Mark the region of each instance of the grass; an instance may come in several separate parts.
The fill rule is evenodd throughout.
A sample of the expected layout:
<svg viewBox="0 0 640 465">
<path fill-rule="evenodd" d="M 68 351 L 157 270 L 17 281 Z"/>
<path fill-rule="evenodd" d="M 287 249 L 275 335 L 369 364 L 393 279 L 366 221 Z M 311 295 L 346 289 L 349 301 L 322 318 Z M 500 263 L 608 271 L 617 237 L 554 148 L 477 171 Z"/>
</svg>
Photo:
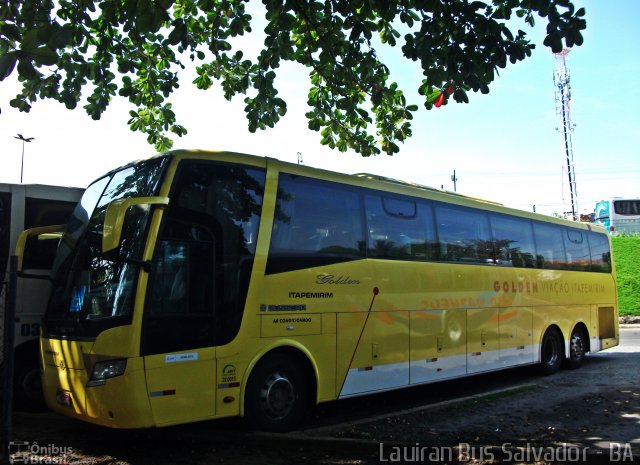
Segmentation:
<svg viewBox="0 0 640 465">
<path fill-rule="evenodd" d="M 619 305 L 620 316 L 640 316 L 640 236 L 627 236 L 625 237 L 612 237 L 613 253 L 616 267 Z"/>
</svg>

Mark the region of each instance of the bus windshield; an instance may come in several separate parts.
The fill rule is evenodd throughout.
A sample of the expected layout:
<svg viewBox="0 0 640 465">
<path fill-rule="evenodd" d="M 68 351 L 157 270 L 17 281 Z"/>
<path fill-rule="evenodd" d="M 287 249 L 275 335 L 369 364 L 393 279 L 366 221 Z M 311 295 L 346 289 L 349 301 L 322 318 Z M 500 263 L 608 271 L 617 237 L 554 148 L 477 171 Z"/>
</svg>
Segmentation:
<svg viewBox="0 0 640 465">
<path fill-rule="evenodd" d="M 96 181 L 88 188 L 72 214 L 57 254 L 52 273 L 53 289 L 45 318 L 45 334 L 94 336 L 106 328 L 130 323 L 133 301 L 133 288 L 139 265 L 133 263 L 142 253 L 150 211 L 149 206 L 140 206 L 130 209 L 123 224 L 120 257 L 111 259 L 102 255 L 102 230 L 105 213 L 109 203 L 119 199 L 155 195 L 159 189 L 161 174 L 168 158 L 162 157 L 121 169 Z"/>
</svg>

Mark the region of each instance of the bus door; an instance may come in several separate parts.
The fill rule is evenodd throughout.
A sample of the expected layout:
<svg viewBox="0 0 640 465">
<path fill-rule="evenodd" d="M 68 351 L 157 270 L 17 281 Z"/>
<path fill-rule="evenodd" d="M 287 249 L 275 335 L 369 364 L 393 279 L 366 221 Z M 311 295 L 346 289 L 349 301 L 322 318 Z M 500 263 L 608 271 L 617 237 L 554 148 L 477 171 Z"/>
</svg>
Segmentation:
<svg viewBox="0 0 640 465">
<path fill-rule="evenodd" d="M 216 358 L 215 353 L 215 318 L 216 284 L 215 276 L 216 240 L 212 222 L 199 211 L 200 201 L 185 187 L 177 187 L 168 208 L 156 242 L 156 248 L 149 280 L 141 342 L 141 349 L 144 359 L 148 395 L 156 425 L 169 424 L 189 419 L 207 418 L 215 415 Z"/>
<path fill-rule="evenodd" d="M 187 419 L 206 418 L 215 414 L 216 359 L 215 354 L 215 290 L 213 274 L 214 263 L 213 242 L 205 233 L 201 239 L 170 238 L 165 236 L 159 241 L 151 277 L 143 329 L 142 344 L 148 393 L 156 425 L 168 424 Z"/>
<path fill-rule="evenodd" d="M 215 415 L 216 393 L 216 348 L 233 340 L 239 331 L 252 269 L 265 179 L 264 170 L 200 160 L 183 160 L 178 167 L 171 192 L 170 199 L 157 240 L 146 300 L 141 346 L 144 357 L 148 392 L 156 424 L 165 424 L 187 419 L 207 418 Z"/>
</svg>

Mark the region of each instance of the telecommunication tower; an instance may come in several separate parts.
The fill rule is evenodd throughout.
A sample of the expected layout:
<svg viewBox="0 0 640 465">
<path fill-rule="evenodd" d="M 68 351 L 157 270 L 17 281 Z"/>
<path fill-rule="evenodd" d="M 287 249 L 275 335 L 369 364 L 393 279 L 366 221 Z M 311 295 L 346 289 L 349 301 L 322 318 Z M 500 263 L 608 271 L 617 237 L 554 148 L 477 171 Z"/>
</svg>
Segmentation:
<svg viewBox="0 0 640 465">
<path fill-rule="evenodd" d="M 566 159 L 566 166 L 571 207 L 571 215 L 576 222 L 579 218 L 577 200 L 577 194 L 575 168 L 573 156 L 572 137 L 574 126 L 571 121 L 571 110 L 570 106 L 571 98 L 570 75 L 569 71 L 566 65 L 566 58 L 570 51 L 570 48 L 565 48 L 560 52 L 554 54 L 556 64 L 554 75 L 556 112 L 559 118 L 559 125 L 557 129 L 561 134 L 562 138 L 563 152 Z M 563 186 L 563 201 L 565 190 Z"/>
</svg>

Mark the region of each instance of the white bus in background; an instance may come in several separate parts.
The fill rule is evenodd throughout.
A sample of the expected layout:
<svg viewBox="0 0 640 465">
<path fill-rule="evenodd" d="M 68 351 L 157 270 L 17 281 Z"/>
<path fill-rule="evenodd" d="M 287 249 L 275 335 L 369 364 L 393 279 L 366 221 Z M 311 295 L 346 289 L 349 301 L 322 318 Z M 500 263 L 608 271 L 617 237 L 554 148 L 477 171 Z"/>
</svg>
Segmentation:
<svg viewBox="0 0 640 465">
<path fill-rule="evenodd" d="M 614 197 L 596 203 L 594 219 L 595 223 L 600 225 L 607 229 L 611 234 L 626 233 L 640 233 L 640 198 L 630 198 Z"/>
<path fill-rule="evenodd" d="M 45 406 L 42 398 L 38 359 L 40 325 L 50 293 L 49 275 L 58 244 L 57 240 L 39 240 L 33 237 L 24 258 L 23 266 L 25 277 L 18 277 L 16 299 L 14 387 L 14 405 L 20 410 L 37 410 Z M 0 183 L 0 362 L 5 358 L 2 353 L 4 334 L 4 316 L 7 299 L 9 257 L 14 254 L 17 238 L 24 229 L 55 224 L 66 224 L 68 218 L 84 190 L 80 188 L 33 184 L 10 184 Z"/>
</svg>

